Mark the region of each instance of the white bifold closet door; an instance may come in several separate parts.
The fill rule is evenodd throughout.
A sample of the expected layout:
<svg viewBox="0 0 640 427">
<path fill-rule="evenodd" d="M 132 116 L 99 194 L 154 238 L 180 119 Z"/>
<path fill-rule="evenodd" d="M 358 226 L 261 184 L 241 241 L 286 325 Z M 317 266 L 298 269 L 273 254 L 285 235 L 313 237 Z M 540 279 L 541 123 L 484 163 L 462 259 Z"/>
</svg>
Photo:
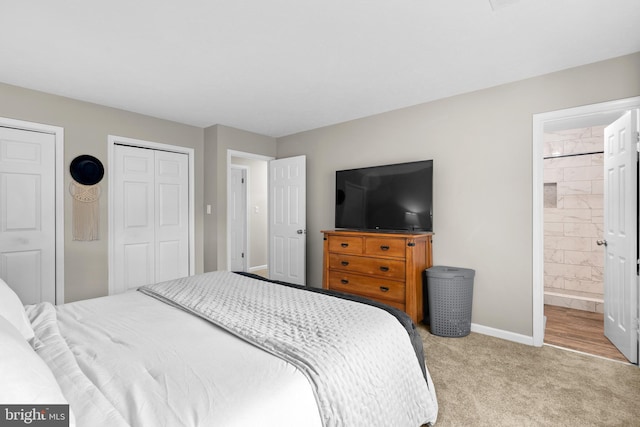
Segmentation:
<svg viewBox="0 0 640 427">
<path fill-rule="evenodd" d="M 146 285 L 189 275 L 188 172 L 188 156 L 184 154 L 122 145 L 117 145 L 113 148 L 115 153 L 114 200 L 114 243 L 115 247 L 114 280 L 114 290 L 120 292 Z"/>
</svg>

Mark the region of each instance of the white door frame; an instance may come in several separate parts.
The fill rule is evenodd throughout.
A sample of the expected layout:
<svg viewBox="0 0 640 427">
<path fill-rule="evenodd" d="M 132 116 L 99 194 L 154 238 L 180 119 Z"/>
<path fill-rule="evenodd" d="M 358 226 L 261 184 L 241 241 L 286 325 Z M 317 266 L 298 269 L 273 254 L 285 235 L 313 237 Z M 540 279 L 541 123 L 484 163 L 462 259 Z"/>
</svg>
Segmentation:
<svg viewBox="0 0 640 427">
<path fill-rule="evenodd" d="M 188 198 L 189 212 L 188 216 L 189 226 L 189 275 L 195 275 L 195 198 L 194 149 L 181 146 L 159 143 L 112 135 L 108 135 L 107 149 L 108 151 L 108 226 L 109 231 L 108 248 L 108 274 L 109 272 L 108 285 L 109 295 L 116 293 L 117 287 L 113 281 L 115 276 L 114 237 L 115 230 L 114 221 L 114 177 L 115 167 L 114 163 L 115 155 L 114 148 L 116 144 L 180 153 L 188 155 L 188 164 L 189 170 L 188 177 L 189 187 Z"/>
<path fill-rule="evenodd" d="M 226 191 L 227 197 L 225 201 L 227 205 L 226 210 L 227 214 L 226 219 L 226 270 L 230 269 L 230 227 L 230 221 L 228 213 L 228 196 L 230 193 L 231 179 L 232 157 L 237 157 L 256 160 L 269 161 L 275 159 L 275 157 L 267 156 L 253 153 L 245 152 L 229 149 L 227 149 L 227 171 L 226 178 L 227 186 Z M 249 251 L 248 236 L 247 239 L 247 257 L 250 256 Z M 248 258 L 247 259 L 247 270 L 249 267 Z"/>
<path fill-rule="evenodd" d="M 56 304 L 63 304 L 65 291 L 64 286 L 65 282 L 64 267 L 64 245 L 65 241 L 64 228 L 64 193 L 65 195 L 64 187 L 64 129 L 61 127 L 7 118 L 0 117 L 0 126 L 24 130 L 34 131 L 53 135 L 55 142 L 55 235 L 55 264 L 56 268 L 55 287 L 55 300 Z"/>
<path fill-rule="evenodd" d="M 544 237 L 544 208 L 543 187 L 544 177 L 543 170 L 544 166 L 543 159 L 544 133 L 545 125 L 550 125 L 554 122 L 564 121 L 570 119 L 581 120 L 603 114 L 613 114 L 617 112 L 621 114 L 629 109 L 640 108 L 640 97 L 629 98 L 555 111 L 533 115 L 532 162 L 532 172 L 533 176 L 532 183 L 532 229 L 532 263 L 533 335 L 533 346 L 542 346 L 544 342 Z"/>
</svg>

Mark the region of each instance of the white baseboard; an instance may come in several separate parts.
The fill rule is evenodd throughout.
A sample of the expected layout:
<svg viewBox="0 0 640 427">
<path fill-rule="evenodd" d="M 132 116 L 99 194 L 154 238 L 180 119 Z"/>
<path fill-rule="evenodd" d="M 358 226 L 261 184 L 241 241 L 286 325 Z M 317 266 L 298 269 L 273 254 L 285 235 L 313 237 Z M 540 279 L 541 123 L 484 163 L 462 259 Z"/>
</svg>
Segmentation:
<svg viewBox="0 0 640 427">
<path fill-rule="evenodd" d="M 527 336 L 507 331 L 472 323 L 471 326 L 471 331 L 474 332 L 494 337 L 527 345 L 534 346 L 533 336 Z"/>
<path fill-rule="evenodd" d="M 261 265 L 259 266 L 249 267 L 248 270 L 248 272 L 253 272 L 266 269 L 269 267 L 266 265 Z"/>
</svg>

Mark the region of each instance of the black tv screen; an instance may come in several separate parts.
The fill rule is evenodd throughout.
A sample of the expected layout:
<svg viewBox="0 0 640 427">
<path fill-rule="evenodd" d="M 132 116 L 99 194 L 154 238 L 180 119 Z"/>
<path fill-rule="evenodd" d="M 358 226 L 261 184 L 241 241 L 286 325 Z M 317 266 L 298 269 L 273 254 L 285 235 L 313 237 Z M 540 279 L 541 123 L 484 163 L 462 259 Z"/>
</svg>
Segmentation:
<svg viewBox="0 0 640 427">
<path fill-rule="evenodd" d="M 336 171 L 336 188 L 335 227 L 347 229 L 428 232 L 433 232 L 433 211 L 432 200 L 433 160 L 412 162 Z"/>
</svg>

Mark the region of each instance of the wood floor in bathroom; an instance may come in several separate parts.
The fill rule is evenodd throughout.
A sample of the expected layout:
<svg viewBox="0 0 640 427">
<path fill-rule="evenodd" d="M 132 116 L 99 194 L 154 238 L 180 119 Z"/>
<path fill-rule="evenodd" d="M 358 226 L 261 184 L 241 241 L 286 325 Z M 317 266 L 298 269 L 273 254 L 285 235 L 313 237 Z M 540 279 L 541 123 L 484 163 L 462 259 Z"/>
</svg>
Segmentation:
<svg viewBox="0 0 640 427">
<path fill-rule="evenodd" d="M 544 305 L 544 315 L 546 316 L 545 343 L 625 362 L 629 362 L 604 335 L 604 314 L 548 305 Z"/>
</svg>

